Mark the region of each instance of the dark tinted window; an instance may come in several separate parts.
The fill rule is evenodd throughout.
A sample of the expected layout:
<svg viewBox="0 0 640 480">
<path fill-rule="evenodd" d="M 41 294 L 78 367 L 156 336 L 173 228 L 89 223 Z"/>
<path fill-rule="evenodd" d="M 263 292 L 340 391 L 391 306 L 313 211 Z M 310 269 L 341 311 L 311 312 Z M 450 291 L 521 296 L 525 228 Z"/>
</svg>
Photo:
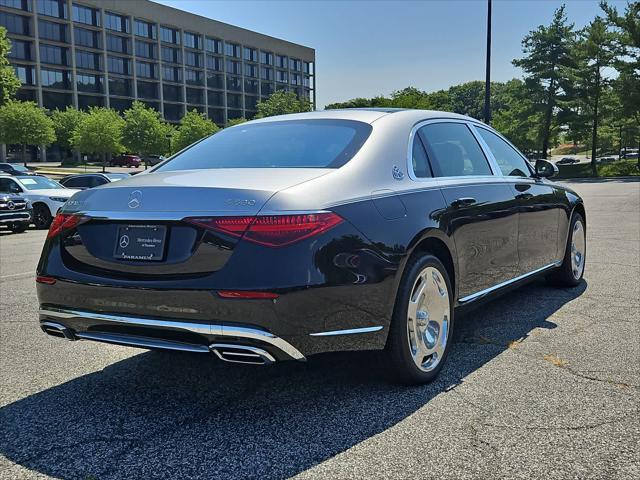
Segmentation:
<svg viewBox="0 0 640 480">
<path fill-rule="evenodd" d="M 427 155 L 419 136 L 420 135 L 415 135 L 413 144 L 412 153 L 412 161 L 413 169 L 415 176 L 419 178 L 432 177 L 431 170 L 429 166 Z"/>
<path fill-rule="evenodd" d="M 64 180 L 61 182 L 65 187 L 70 188 L 89 188 L 91 183 L 89 177 L 74 177 L 76 178 L 71 178 Z"/>
<path fill-rule="evenodd" d="M 22 192 L 21 187 L 14 181 L 10 179 L 6 178 L 0 178 L 0 193 L 18 193 Z"/>
<path fill-rule="evenodd" d="M 524 158 L 512 147 L 497 135 L 490 131 L 483 128 L 476 129 L 487 144 L 493 155 L 503 175 L 508 176 L 530 176 L 530 171 Z"/>
<path fill-rule="evenodd" d="M 489 165 L 479 145 L 469 129 L 464 123 L 436 123 L 427 125 L 421 128 L 419 132 L 434 170 L 434 176 L 441 177 L 486 175 L 492 175 Z"/>
<path fill-rule="evenodd" d="M 337 168 L 347 163 L 365 142 L 371 131 L 371 126 L 360 122 L 343 120 L 303 120 L 299 121 L 278 121 L 243 125 L 224 130 L 201 141 L 161 166 L 157 171 L 164 171 L 215 168 Z"/>
</svg>

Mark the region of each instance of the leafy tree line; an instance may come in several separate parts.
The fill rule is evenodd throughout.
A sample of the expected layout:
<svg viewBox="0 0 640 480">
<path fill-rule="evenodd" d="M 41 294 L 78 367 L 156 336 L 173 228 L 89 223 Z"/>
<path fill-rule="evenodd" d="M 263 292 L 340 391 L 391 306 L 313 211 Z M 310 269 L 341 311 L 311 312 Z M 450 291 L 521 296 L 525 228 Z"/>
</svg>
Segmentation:
<svg viewBox="0 0 640 480">
<path fill-rule="evenodd" d="M 546 159 L 551 145 L 563 142 L 590 147 L 593 171 L 595 175 L 595 158 L 600 153 L 619 149 L 623 146 L 638 147 L 640 140 L 640 1 L 627 3 L 623 13 L 605 2 L 601 3 L 602 16 L 598 16 L 582 29 L 576 29 L 574 24 L 568 22 L 564 6 L 557 8 L 549 25 L 542 25 L 527 34 L 522 41 L 523 57 L 512 62 L 524 72 L 523 80 L 514 79 L 507 82 L 491 82 L 492 124 L 525 152 L 535 153 Z M 484 82 L 473 81 L 430 93 L 411 87 L 393 93 L 388 97 L 358 98 L 325 106 L 327 108 L 379 107 L 418 108 L 450 111 L 482 119 L 484 100 Z"/>
</svg>

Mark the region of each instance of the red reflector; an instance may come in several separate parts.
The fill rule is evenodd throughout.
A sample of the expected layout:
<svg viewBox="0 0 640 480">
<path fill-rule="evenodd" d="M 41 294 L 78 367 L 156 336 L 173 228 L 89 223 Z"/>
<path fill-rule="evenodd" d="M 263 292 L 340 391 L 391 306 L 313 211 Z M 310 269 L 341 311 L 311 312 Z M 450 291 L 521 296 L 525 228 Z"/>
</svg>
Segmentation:
<svg viewBox="0 0 640 480">
<path fill-rule="evenodd" d="M 76 215 L 62 214 L 57 214 L 54 218 L 50 226 L 47 236 L 47 238 L 51 238 L 55 237 L 64 231 L 75 227 L 79 224 L 87 221 L 87 218 L 80 216 Z"/>
<path fill-rule="evenodd" d="M 243 291 L 217 291 L 218 295 L 222 298 L 228 298 L 251 299 L 275 299 L 279 297 L 279 295 L 275 293 L 269 292 Z"/>
<path fill-rule="evenodd" d="M 280 215 L 233 217 L 195 217 L 185 218 L 184 221 L 209 229 L 214 230 L 247 240 L 260 245 L 272 247 L 280 247 L 289 245 L 322 233 L 341 223 L 343 219 L 335 213 L 329 212 L 291 215 Z"/>
<path fill-rule="evenodd" d="M 36 282 L 39 283 L 50 285 L 52 285 L 56 283 L 56 279 L 52 277 L 42 276 L 37 276 L 36 278 Z"/>
</svg>

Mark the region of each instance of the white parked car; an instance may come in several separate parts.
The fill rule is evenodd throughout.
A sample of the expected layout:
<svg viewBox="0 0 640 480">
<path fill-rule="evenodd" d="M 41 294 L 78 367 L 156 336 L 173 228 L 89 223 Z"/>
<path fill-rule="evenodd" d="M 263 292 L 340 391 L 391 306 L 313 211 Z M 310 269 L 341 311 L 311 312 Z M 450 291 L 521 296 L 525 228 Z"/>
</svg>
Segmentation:
<svg viewBox="0 0 640 480">
<path fill-rule="evenodd" d="M 0 193 L 9 193 L 18 194 L 29 201 L 33 208 L 33 222 L 37 229 L 45 229 L 49 227 L 53 217 L 69 198 L 80 190 L 66 188 L 57 182 L 44 176 L 35 175 L 3 176 L 0 176 Z"/>
</svg>

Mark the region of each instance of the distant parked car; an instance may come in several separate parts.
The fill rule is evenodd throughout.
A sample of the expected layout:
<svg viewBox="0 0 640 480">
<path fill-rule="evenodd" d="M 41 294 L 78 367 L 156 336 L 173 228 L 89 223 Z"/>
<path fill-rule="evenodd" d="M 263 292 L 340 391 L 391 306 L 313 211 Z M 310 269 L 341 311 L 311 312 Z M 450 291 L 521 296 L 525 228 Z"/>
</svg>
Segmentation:
<svg viewBox="0 0 640 480">
<path fill-rule="evenodd" d="M 149 166 L 154 166 L 160 163 L 166 159 L 167 158 L 162 155 L 149 155 L 144 158 L 145 163 Z"/>
<path fill-rule="evenodd" d="M 26 176 L 27 175 L 14 176 L 2 175 L 0 178 L 0 194 L 7 193 L 12 194 L 16 194 L 30 201 L 33 206 L 33 216 L 32 223 L 39 229 L 44 229 L 49 227 L 54 216 L 57 212 L 73 194 L 79 191 L 75 189 L 68 189 L 53 180 L 43 176 L 36 175 Z"/>
<path fill-rule="evenodd" d="M 571 157 L 565 157 L 560 160 L 556 162 L 556 165 L 567 165 L 572 164 L 579 163 L 579 160 Z"/>
<path fill-rule="evenodd" d="M 596 159 L 596 162 L 601 163 L 611 163 L 617 161 L 618 159 L 614 157 L 610 156 L 606 157 L 601 157 Z"/>
<path fill-rule="evenodd" d="M 136 155 L 131 155 L 127 154 L 125 155 L 121 155 L 116 157 L 112 159 L 110 164 L 111 166 L 130 167 L 138 167 L 141 165 L 142 161 L 140 157 Z"/>
<path fill-rule="evenodd" d="M 73 188 L 82 190 L 95 187 L 123 179 L 131 176 L 129 173 L 88 173 L 86 174 L 79 174 L 67 176 L 60 180 L 60 183 L 67 188 Z"/>
<path fill-rule="evenodd" d="M 625 159 L 636 159 L 639 157 L 639 153 L 637 152 L 630 152 L 623 155 L 624 160 Z"/>
<path fill-rule="evenodd" d="M 9 163 L 0 163 L 0 172 L 5 173 L 12 175 L 35 175 L 37 174 L 22 165 Z"/>
</svg>

